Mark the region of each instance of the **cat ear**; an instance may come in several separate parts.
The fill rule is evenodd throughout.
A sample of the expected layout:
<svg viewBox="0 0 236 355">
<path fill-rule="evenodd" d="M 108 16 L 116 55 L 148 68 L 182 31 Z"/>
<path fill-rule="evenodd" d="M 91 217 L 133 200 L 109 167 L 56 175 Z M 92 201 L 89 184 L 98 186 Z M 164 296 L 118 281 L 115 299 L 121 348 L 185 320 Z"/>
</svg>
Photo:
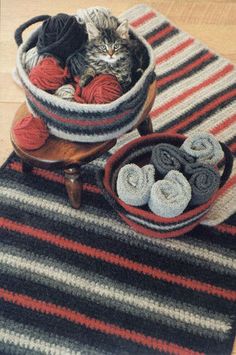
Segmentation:
<svg viewBox="0 0 236 355">
<path fill-rule="evenodd" d="M 87 22 L 86 24 L 86 28 L 88 35 L 88 37 L 89 41 L 99 36 L 100 33 L 98 29 L 94 24 L 93 22 Z"/>
<path fill-rule="evenodd" d="M 116 31 L 122 39 L 128 39 L 129 37 L 129 33 L 128 20 L 124 20 L 118 27 L 116 30 Z"/>
</svg>

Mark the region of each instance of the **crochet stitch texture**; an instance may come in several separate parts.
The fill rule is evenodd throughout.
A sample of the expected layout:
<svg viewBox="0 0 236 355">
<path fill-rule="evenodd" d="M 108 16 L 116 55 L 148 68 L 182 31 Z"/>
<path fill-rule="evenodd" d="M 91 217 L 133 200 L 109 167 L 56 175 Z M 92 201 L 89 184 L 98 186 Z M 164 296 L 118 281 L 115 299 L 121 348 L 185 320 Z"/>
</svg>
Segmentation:
<svg viewBox="0 0 236 355">
<path fill-rule="evenodd" d="M 35 168 L 32 176 L 22 176 L 20 161 L 13 156 L 0 172 L 0 270 L 0 352 L 5 353 L 28 352 L 35 353 L 39 352 L 112 354 L 123 352 L 141 354 L 179 353 L 184 354 L 211 353 L 210 349 L 219 354 L 230 354 L 235 336 L 235 252 L 234 247 L 236 226 L 234 198 L 236 194 L 235 164 L 231 178 L 207 216 L 208 224 L 224 222 L 216 227 L 199 226 L 185 237 L 164 240 L 149 238 L 134 232 L 119 219 L 106 202 L 94 182 L 94 174 L 104 166 L 107 155 L 87 165 L 83 171 L 84 185 L 82 210 L 76 211 L 70 208 L 63 186 L 64 182 L 62 174 Z M 163 16 L 145 5 L 139 5 L 124 14 L 140 34 L 144 35 L 154 48 L 157 64 L 158 94 L 151 114 L 155 131 L 181 132 L 187 135 L 195 131 L 210 131 L 221 141 L 226 142 L 235 155 L 234 120 L 236 105 L 236 91 L 235 69 L 227 60 L 214 54 L 196 40 L 180 30 Z M 121 138 L 112 152 L 138 135 L 135 131 Z"/>
</svg>

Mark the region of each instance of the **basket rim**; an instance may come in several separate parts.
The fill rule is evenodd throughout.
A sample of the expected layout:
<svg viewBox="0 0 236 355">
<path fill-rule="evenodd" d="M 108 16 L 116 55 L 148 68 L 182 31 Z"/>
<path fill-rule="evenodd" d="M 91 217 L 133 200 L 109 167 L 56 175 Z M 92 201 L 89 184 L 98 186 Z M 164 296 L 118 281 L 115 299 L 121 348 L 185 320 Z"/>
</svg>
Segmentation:
<svg viewBox="0 0 236 355">
<path fill-rule="evenodd" d="M 217 190 L 208 201 L 203 204 L 199 206 L 194 207 L 178 216 L 169 218 L 159 216 L 150 211 L 146 211 L 140 208 L 133 206 L 128 205 L 120 199 L 112 188 L 110 182 L 112 168 L 117 159 L 122 159 L 123 155 L 129 150 L 134 147 L 139 145 L 140 142 L 149 141 L 156 138 L 164 138 L 168 139 L 168 137 L 177 138 L 182 140 L 186 139 L 186 136 L 181 134 L 169 134 L 169 135 L 162 133 L 154 133 L 149 135 L 137 138 L 128 143 L 121 148 L 116 151 L 108 160 L 104 168 L 105 172 L 103 180 L 104 187 L 108 193 L 125 213 L 130 213 L 136 216 L 144 218 L 150 222 L 159 223 L 167 223 L 181 222 L 199 214 L 210 207 L 217 197 L 219 192 L 221 189 Z"/>
<path fill-rule="evenodd" d="M 165 239 L 178 237 L 190 231 L 198 225 L 204 218 L 205 214 L 192 224 L 173 230 L 164 232 L 160 232 L 149 228 L 139 224 L 138 223 L 131 220 L 121 213 L 119 213 L 119 215 L 124 222 L 128 225 L 135 231 L 138 233 L 142 233 L 142 234 L 152 238 Z"/>
<path fill-rule="evenodd" d="M 78 109 L 81 111 L 94 113 L 101 109 L 106 112 L 108 112 L 126 102 L 131 97 L 135 95 L 143 85 L 149 74 L 154 71 L 155 67 L 155 59 L 154 52 L 152 48 L 143 36 L 142 36 L 134 29 L 129 25 L 129 29 L 134 36 L 146 47 L 149 57 L 149 64 L 143 73 L 141 77 L 134 85 L 131 89 L 122 95 L 117 99 L 110 103 L 104 104 L 82 104 L 75 102 L 70 102 L 49 93 L 43 90 L 38 88 L 29 81 L 28 75 L 25 70 L 22 64 L 22 58 L 28 47 L 32 39 L 37 33 L 39 30 L 39 28 L 35 29 L 27 39 L 27 40 L 20 45 L 17 52 L 16 65 L 19 76 L 24 85 L 35 95 L 48 102 L 52 105 L 59 107 L 66 110 L 73 111 L 78 111 Z"/>
</svg>

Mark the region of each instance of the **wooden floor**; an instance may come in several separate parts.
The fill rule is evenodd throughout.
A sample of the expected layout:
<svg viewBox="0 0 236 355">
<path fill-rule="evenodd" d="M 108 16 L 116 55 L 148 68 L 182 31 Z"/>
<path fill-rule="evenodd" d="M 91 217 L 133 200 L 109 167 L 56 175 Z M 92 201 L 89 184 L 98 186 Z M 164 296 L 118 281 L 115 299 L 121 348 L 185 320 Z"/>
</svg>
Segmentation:
<svg viewBox="0 0 236 355">
<path fill-rule="evenodd" d="M 15 28 L 31 17 L 41 14 L 46 14 L 53 15 L 59 12 L 64 12 L 74 14 L 78 7 L 87 7 L 97 5 L 108 7 L 117 15 L 132 6 L 140 2 L 135 0 L 118 1 L 112 0 L 79 0 L 0 0 L 1 6 L 0 61 L 0 166 L 12 150 L 9 140 L 9 130 L 13 116 L 18 107 L 24 100 L 24 96 L 22 92 L 13 81 L 11 77 L 11 73 L 15 65 L 16 47 L 13 37 Z M 211 49 L 224 56 L 236 64 L 236 0 L 211 0 L 146 0 L 145 2 L 165 15 L 179 27 L 201 40 Z M 236 343 L 233 350 L 236 355 Z"/>
</svg>

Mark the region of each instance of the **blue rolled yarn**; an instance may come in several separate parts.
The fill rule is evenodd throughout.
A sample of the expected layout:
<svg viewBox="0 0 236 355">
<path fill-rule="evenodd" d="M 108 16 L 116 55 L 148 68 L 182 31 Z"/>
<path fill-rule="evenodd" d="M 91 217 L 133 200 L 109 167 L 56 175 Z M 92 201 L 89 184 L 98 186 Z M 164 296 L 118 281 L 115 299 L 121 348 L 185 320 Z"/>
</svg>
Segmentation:
<svg viewBox="0 0 236 355">
<path fill-rule="evenodd" d="M 78 49 L 82 48 L 87 40 L 87 35 L 85 25 L 80 23 L 76 20 L 75 16 L 71 16 L 66 14 L 60 13 L 55 16 L 51 17 L 44 21 L 39 31 L 37 43 L 36 45 L 39 55 L 49 54 L 59 59 L 65 64 L 66 59 Z"/>
<path fill-rule="evenodd" d="M 206 203 L 219 188 L 220 184 L 220 176 L 218 170 L 208 164 L 201 163 L 196 161 L 198 155 L 191 156 L 189 148 L 186 152 L 184 149 L 184 144 L 179 148 L 167 143 L 161 143 L 154 147 L 151 157 L 151 161 L 160 177 L 165 177 L 168 172 L 172 170 L 177 170 L 183 173 L 183 174 L 189 181 L 192 191 L 192 197 L 190 202 L 190 206 L 197 206 Z M 203 156 L 206 157 L 206 161 L 215 162 L 222 158 L 222 150 L 218 142 L 210 137 L 208 152 L 204 152 Z M 201 136 L 208 141 L 209 137 L 209 134 L 202 134 Z M 195 135 L 196 140 L 199 135 Z M 191 141 L 188 141 L 187 147 Z"/>
<path fill-rule="evenodd" d="M 174 170 L 182 171 L 184 166 L 187 164 L 192 163 L 196 160 L 184 151 L 173 145 L 166 143 L 161 143 L 159 144 L 158 144 L 153 148 L 150 163 L 153 164 L 156 170 L 160 177 L 164 177 L 169 171 Z"/>
<path fill-rule="evenodd" d="M 186 165 L 184 173 L 188 180 L 190 184 L 192 191 L 192 197 L 190 203 L 191 206 L 197 206 L 206 203 L 219 188 L 220 184 L 220 175 L 217 169 L 211 166 L 201 163 L 195 163 Z"/>
</svg>

